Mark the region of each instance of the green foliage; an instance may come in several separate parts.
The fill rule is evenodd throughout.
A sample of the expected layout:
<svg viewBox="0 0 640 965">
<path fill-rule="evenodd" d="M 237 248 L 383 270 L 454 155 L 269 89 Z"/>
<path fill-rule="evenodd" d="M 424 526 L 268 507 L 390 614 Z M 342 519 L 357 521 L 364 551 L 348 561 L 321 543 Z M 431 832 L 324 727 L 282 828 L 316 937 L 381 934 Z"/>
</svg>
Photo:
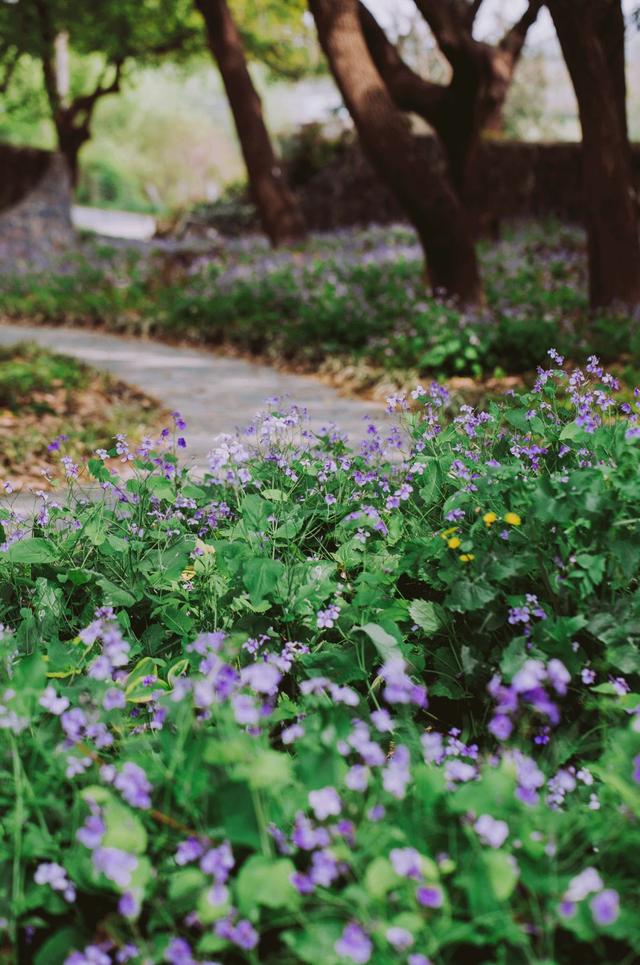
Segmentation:
<svg viewBox="0 0 640 965">
<path fill-rule="evenodd" d="M 324 366 L 362 364 L 379 370 L 414 375 L 488 376 L 531 372 L 551 342 L 577 362 L 594 352 L 608 361 L 624 357 L 639 346 L 635 323 L 628 316 L 589 317 L 578 251 L 563 260 L 563 245 L 577 245 L 571 233 L 545 246 L 539 229 L 483 251 L 488 303 L 487 310 L 465 312 L 426 295 L 422 263 L 408 231 L 401 229 L 373 229 L 358 233 L 321 237 L 296 250 L 267 256 L 260 241 L 230 243 L 218 259 L 170 283 L 151 260 L 79 260 L 76 275 L 4 278 L 3 308 L 8 317 L 31 317 L 53 324 L 83 324 L 98 317 L 109 329 L 183 339 L 260 356 L 312 370 Z M 238 207 L 233 203 L 230 217 L 235 221 Z"/>
<path fill-rule="evenodd" d="M 446 393 L 436 386 L 402 416 L 403 456 L 371 432 L 368 453 L 357 455 L 337 437 L 305 437 L 301 412 L 274 406 L 245 434 L 218 441 L 206 479 L 192 480 L 168 446 L 153 461 L 145 451 L 132 460 L 128 479 L 97 458 L 86 469 L 106 489 L 103 498 L 57 508 L 28 526 L 4 504 L 0 583 L 2 701 L 0 705 L 0 917 L 8 922 L 1 954 L 44 962 L 116 961 L 122 952 L 134 962 L 194 961 L 390 965 L 418 953 L 440 963 L 633 962 L 640 939 L 637 871 L 640 764 L 638 619 L 640 410 L 617 410 L 609 378 L 592 360 L 586 373 L 546 372 L 534 390 L 478 413 L 466 407 L 445 417 Z"/>
</svg>

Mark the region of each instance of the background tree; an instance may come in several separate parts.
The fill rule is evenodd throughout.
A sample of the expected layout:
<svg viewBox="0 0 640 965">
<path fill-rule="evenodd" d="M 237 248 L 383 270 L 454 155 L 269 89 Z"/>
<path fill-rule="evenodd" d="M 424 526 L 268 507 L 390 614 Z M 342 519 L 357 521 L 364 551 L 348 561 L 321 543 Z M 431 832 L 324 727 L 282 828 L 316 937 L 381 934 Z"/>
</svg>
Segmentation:
<svg viewBox="0 0 640 965">
<path fill-rule="evenodd" d="M 506 98 L 530 28 L 536 19 L 545 0 L 531 0 L 523 16 L 507 30 L 499 42 L 492 44 L 474 39 L 473 30 L 483 0 L 414 0 L 451 69 L 451 79 L 447 85 L 427 81 L 408 66 L 366 6 L 359 2 L 359 13 L 370 53 L 396 104 L 400 109 L 420 115 L 437 133 L 445 149 L 456 188 L 464 192 L 483 132 L 502 130 L 502 115 Z"/>
<path fill-rule="evenodd" d="M 412 134 L 407 119 L 397 107 L 372 57 L 364 36 L 358 0 L 310 0 L 310 9 L 314 17 L 321 45 L 366 152 L 378 173 L 395 194 L 417 231 L 424 249 L 432 287 L 468 303 L 481 301 L 482 291 L 474 246 L 466 215 L 449 177 L 446 164 L 437 148 Z"/>
<path fill-rule="evenodd" d="M 195 49 L 199 33 L 187 0 L 103 0 L 95 5 L 75 3 L 71 0 L 17 0 L 13 4 L 0 3 L 0 38 L 10 66 L 26 55 L 40 62 L 44 88 L 59 147 L 66 159 L 73 181 L 77 180 L 79 151 L 91 136 L 91 126 L 96 105 L 103 97 L 119 91 L 124 67 L 129 61 L 150 62 L 168 54 L 179 55 Z M 75 54 L 85 56 L 88 70 L 71 74 L 68 85 L 62 82 L 60 71 L 61 38 L 66 38 L 65 43 Z"/>
<path fill-rule="evenodd" d="M 620 303 L 632 307 L 640 305 L 640 242 L 638 234 L 637 200 L 634 187 L 627 124 L 625 62 L 625 22 L 620 0 L 548 0 L 548 6 L 553 19 L 577 98 L 582 131 L 584 195 L 588 242 L 590 300 L 594 308 Z"/>
<path fill-rule="evenodd" d="M 226 0 L 194 0 L 204 20 L 209 46 L 219 69 L 232 113 L 247 171 L 250 193 L 258 211 L 264 231 L 274 245 L 298 240 L 304 236 L 304 222 L 297 200 L 287 185 L 284 173 L 277 158 L 264 120 L 261 102 L 250 75 L 243 42 Z M 269 54 L 274 51 L 268 46 Z"/>
</svg>

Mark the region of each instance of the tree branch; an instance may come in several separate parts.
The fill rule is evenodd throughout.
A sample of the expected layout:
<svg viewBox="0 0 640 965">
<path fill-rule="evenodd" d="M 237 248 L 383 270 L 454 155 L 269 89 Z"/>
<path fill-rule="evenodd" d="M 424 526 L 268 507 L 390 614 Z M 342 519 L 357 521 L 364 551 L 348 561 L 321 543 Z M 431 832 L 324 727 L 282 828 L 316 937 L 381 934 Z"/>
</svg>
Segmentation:
<svg viewBox="0 0 640 965">
<path fill-rule="evenodd" d="M 106 68 L 92 93 L 76 97 L 66 110 L 70 121 L 75 127 L 79 117 L 83 117 L 79 127 L 88 126 L 97 102 L 103 97 L 120 91 L 122 72 L 124 60 L 119 60 L 114 63 L 115 71 L 114 78 L 110 84 L 103 85 L 102 81 Z"/>
<path fill-rule="evenodd" d="M 542 7 L 543 7 L 545 0 L 530 0 L 528 7 L 523 15 L 505 34 L 498 45 L 499 49 L 511 55 L 515 64 L 521 55 L 529 29 L 535 22 Z"/>
<path fill-rule="evenodd" d="M 417 7 L 433 33 L 439 47 L 453 67 L 461 52 L 473 42 L 470 31 L 472 24 L 469 20 L 470 9 L 465 2 L 464 8 L 457 3 L 445 2 L 441 0 L 414 0 Z"/>
<path fill-rule="evenodd" d="M 482 6 L 483 0 L 474 0 L 471 4 L 469 13 L 471 25 L 472 27 L 474 23 L 481 6 Z"/>
<path fill-rule="evenodd" d="M 369 10 L 363 3 L 359 1 L 358 12 L 362 30 L 371 57 L 397 107 L 404 111 L 416 113 L 432 125 L 446 94 L 446 87 L 426 81 L 410 68 L 400 56 L 396 48 L 388 39 L 385 33 Z"/>
</svg>

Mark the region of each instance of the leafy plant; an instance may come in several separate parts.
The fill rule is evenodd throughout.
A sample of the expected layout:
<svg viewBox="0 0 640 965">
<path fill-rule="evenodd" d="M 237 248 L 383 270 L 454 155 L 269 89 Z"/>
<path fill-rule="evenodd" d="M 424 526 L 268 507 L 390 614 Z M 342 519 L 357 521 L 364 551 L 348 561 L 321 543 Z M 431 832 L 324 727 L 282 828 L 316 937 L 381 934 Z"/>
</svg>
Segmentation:
<svg viewBox="0 0 640 965">
<path fill-rule="evenodd" d="M 6 505 L 0 561 L 0 618 L 3 622 L 0 769 L 0 913 L 7 922 L 4 954 L 46 965 L 114 962 L 385 963 L 634 961 L 640 937 L 636 889 L 640 767 L 638 616 L 640 405 L 615 402 L 615 381 L 591 358 L 585 371 L 563 372 L 556 352 L 532 390 L 479 413 L 467 406 L 447 416 L 448 394 L 438 385 L 389 400 L 402 419 L 387 439 L 373 426 L 361 453 L 352 452 L 339 435 L 311 436 L 300 411 L 275 404 L 243 435 L 218 439 L 204 481 L 178 467 L 174 446 L 186 428 L 179 416 L 154 448 L 113 452 L 136 469 L 126 481 L 98 457 L 86 466 L 106 496 L 41 513 L 30 527 Z"/>
</svg>

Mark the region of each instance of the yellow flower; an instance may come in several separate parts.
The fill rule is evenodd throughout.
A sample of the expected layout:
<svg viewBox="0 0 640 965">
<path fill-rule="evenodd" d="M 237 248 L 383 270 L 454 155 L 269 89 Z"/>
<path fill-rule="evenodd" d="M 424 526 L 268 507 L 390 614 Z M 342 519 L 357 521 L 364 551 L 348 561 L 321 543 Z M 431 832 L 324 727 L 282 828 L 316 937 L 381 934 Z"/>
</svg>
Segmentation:
<svg viewBox="0 0 640 965">
<path fill-rule="evenodd" d="M 488 512 L 483 515 L 483 520 L 487 527 L 490 527 L 497 519 L 497 514 L 494 512 Z"/>
<path fill-rule="evenodd" d="M 474 554 L 466 553 L 465 554 L 461 554 L 459 558 L 461 562 L 466 563 L 468 563 L 475 559 L 475 558 Z"/>
<path fill-rule="evenodd" d="M 520 526 L 522 522 L 521 518 L 517 513 L 509 512 L 504 515 L 504 520 L 507 524 L 515 526 Z"/>
<path fill-rule="evenodd" d="M 457 531 L 458 526 L 452 526 L 441 533 L 440 535 L 443 540 L 447 540 L 453 533 Z"/>
<path fill-rule="evenodd" d="M 461 544 L 461 540 L 457 537 L 453 537 L 447 540 L 447 544 L 449 548 L 453 549 L 457 549 Z"/>
</svg>

